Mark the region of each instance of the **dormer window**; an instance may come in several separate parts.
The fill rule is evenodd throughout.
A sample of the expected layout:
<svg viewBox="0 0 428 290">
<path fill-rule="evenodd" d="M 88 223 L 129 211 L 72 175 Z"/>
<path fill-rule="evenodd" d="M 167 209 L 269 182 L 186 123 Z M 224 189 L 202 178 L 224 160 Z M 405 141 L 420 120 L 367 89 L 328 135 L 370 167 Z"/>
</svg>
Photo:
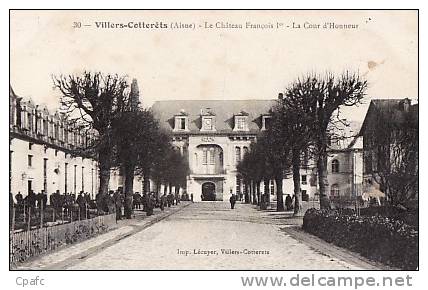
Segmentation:
<svg viewBox="0 0 428 290">
<path fill-rule="evenodd" d="M 188 115 L 183 111 L 185 110 L 181 110 L 180 114 L 176 115 L 175 118 L 174 131 L 187 131 L 188 129 Z"/>
<path fill-rule="evenodd" d="M 187 130 L 187 117 L 176 116 L 175 119 L 175 126 L 174 130 L 177 131 L 183 131 Z"/>
<path fill-rule="evenodd" d="M 262 126 L 261 130 L 267 130 L 270 126 L 271 116 L 269 115 L 263 115 L 262 118 Z"/>
<path fill-rule="evenodd" d="M 239 114 L 235 115 L 234 120 L 235 125 L 234 126 L 234 131 L 248 131 L 248 123 L 247 121 L 248 117 L 248 113 L 244 112 L 246 111 L 241 111 Z"/>
<path fill-rule="evenodd" d="M 202 112 L 201 110 L 201 120 L 202 122 L 201 131 L 214 131 L 216 130 L 215 125 L 215 114 L 208 108 L 207 107 L 206 112 Z"/>
</svg>

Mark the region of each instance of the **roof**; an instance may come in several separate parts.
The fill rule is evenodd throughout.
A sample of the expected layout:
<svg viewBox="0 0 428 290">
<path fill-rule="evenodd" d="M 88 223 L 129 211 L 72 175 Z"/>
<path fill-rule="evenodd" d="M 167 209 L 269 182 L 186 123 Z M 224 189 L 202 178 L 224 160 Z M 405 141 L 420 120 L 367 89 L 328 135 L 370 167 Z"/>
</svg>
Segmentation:
<svg viewBox="0 0 428 290">
<path fill-rule="evenodd" d="M 382 116 L 383 120 L 386 122 L 398 125 L 402 124 L 406 119 L 406 114 L 412 117 L 412 120 L 418 122 L 418 115 L 419 111 L 418 104 L 411 104 L 411 100 L 407 98 L 401 99 L 375 99 L 371 100 L 369 107 L 359 134 L 363 135 L 366 126 L 370 126 L 369 122 L 373 119 L 371 115 L 378 115 Z M 409 106 L 408 111 L 404 110 L 404 106 L 405 102 L 409 102 Z"/>
<path fill-rule="evenodd" d="M 248 125 L 249 131 L 255 133 L 260 131 L 262 123 L 261 116 L 268 114 L 272 106 L 276 104 L 276 100 L 273 99 L 269 100 L 184 100 L 158 101 L 153 104 L 152 109 L 154 116 L 159 120 L 161 127 L 171 131 L 174 129 L 174 116 L 180 115 L 180 112 L 184 112 L 188 115 L 189 121 L 189 129 L 191 133 L 196 133 L 200 132 L 201 124 L 201 117 L 207 110 L 215 114 L 215 124 L 217 133 L 231 133 L 234 126 L 234 115 L 242 115 L 243 111 L 248 114 Z"/>
</svg>

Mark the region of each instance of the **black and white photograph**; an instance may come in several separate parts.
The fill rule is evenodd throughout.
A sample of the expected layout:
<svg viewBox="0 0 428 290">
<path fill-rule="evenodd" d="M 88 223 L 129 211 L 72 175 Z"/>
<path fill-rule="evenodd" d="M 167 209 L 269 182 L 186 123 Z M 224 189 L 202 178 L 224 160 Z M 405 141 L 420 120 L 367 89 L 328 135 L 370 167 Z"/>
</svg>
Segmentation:
<svg viewBox="0 0 428 290">
<path fill-rule="evenodd" d="M 419 271 L 419 10 L 29 10 L 11 9 L 9 13 L 10 32 L 9 129 L 9 271 L 20 271 L 135 270 L 176 270 L 369 271 Z M 39 281 L 22 279 L 21 284 L 36 285 Z M 242 285 L 254 283 L 249 277 Z"/>
</svg>

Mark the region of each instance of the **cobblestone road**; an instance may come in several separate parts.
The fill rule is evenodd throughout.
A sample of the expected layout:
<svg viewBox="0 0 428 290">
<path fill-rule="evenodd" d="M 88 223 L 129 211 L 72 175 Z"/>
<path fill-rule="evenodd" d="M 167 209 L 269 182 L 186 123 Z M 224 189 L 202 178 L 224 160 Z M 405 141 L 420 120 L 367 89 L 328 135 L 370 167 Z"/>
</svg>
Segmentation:
<svg viewBox="0 0 428 290">
<path fill-rule="evenodd" d="M 369 269 L 370 265 L 348 256 L 339 250 L 339 255 L 334 254 L 334 248 L 326 252 L 316 248 L 287 232 L 287 228 L 296 229 L 295 225 L 302 222 L 298 219 L 285 219 L 283 213 L 279 214 L 271 211 L 260 212 L 251 205 L 240 204 L 232 211 L 227 202 L 203 202 L 193 204 L 155 224 L 118 242 L 111 246 L 66 268 L 71 269 L 140 269 L 260 269 L 291 269 L 295 270 L 306 269 Z"/>
</svg>

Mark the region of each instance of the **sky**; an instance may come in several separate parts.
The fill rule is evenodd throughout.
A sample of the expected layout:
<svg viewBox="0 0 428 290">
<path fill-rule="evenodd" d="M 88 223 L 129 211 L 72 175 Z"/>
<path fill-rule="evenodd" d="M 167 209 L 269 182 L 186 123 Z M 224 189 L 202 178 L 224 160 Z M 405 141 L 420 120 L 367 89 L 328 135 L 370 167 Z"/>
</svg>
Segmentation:
<svg viewBox="0 0 428 290">
<path fill-rule="evenodd" d="M 416 11 L 11 11 L 10 49 L 10 83 L 16 94 L 23 97 L 31 97 L 35 103 L 44 104 L 51 110 L 58 108 L 59 92 L 53 90 L 52 75 L 69 74 L 79 74 L 86 70 L 127 75 L 130 81 L 135 77 L 138 81 L 141 101 L 144 107 L 148 107 L 158 100 L 211 99 L 273 99 L 298 77 L 308 73 L 322 73 L 329 71 L 339 74 L 346 70 L 358 72 L 370 83 L 363 106 L 343 109 L 343 116 L 349 120 L 362 122 L 371 98 L 418 98 L 418 17 Z M 169 28 L 96 28 L 100 22 L 121 23 L 165 23 Z M 322 29 L 325 23 L 358 25 L 357 29 Z M 271 24 L 276 27 L 282 23 L 281 28 L 267 29 L 246 28 L 247 22 L 253 24 Z M 195 29 L 171 29 L 174 23 L 193 24 Z M 221 26 L 242 24 L 243 28 L 216 28 L 216 23 Z M 212 24 L 215 28 L 204 28 Z"/>
</svg>

